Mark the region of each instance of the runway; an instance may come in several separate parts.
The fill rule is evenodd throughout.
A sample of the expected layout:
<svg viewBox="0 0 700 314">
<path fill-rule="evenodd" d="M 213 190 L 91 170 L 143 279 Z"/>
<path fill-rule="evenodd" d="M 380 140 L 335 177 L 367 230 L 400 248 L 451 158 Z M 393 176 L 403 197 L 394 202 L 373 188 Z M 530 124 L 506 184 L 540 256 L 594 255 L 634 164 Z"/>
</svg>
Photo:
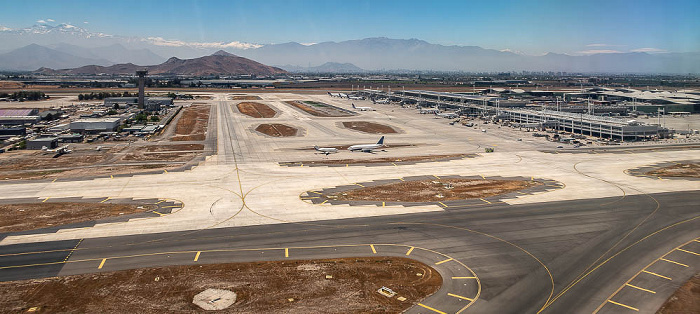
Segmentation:
<svg viewBox="0 0 700 314">
<path fill-rule="evenodd" d="M 3 184 L 3 188 L 13 197 L 42 198 L 132 198 L 177 200 L 183 206 L 174 214 L 116 223 L 92 224 L 90 228 L 54 230 L 43 234 L 6 235 L 0 243 L 0 281 L 167 265 L 359 256 L 400 256 L 413 258 L 436 268 L 445 279 L 439 292 L 411 308 L 411 313 L 561 313 L 654 312 L 676 288 L 700 269 L 700 207 L 700 182 L 629 176 L 624 170 L 671 160 L 692 160 L 695 151 L 648 151 L 632 154 L 555 154 L 539 152 L 534 140 L 517 141 L 508 130 L 493 128 L 484 134 L 476 130 L 452 128 L 442 119 L 431 119 L 387 105 L 361 115 L 361 119 L 399 125 L 406 132 L 390 137 L 396 142 L 413 141 L 420 146 L 390 150 L 385 154 L 398 157 L 434 153 L 477 153 L 486 145 L 499 148 L 497 152 L 464 159 L 401 165 L 328 167 L 279 166 L 280 161 L 311 157 L 302 148 L 318 143 L 343 144 L 354 141 L 370 141 L 375 135 L 362 135 L 336 126 L 337 119 L 311 118 L 281 103 L 298 95 L 270 94 L 262 102 L 270 104 L 281 114 L 274 118 L 254 120 L 235 111 L 223 94 L 214 99 L 207 141 L 216 144 L 215 154 L 193 169 L 184 172 L 82 181 Z M 303 193 L 373 181 L 390 180 L 422 176 L 517 177 L 546 180 L 557 184 L 532 193 L 508 195 L 494 201 L 465 202 L 459 206 L 382 204 L 357 205 L 304 202 Z M 280 121 L 306 129 L 304 137 L 274 140 L 251 131 L 256 122 Z M 373 158 L 368 154 L 352 154 L 358 158 Z"/>
</svg>

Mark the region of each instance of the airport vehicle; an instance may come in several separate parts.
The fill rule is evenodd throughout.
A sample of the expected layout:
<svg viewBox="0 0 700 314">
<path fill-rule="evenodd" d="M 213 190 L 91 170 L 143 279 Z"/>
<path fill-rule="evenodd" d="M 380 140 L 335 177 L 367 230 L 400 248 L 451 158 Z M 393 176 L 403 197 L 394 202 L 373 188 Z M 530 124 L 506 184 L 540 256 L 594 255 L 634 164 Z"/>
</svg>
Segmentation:
<svg viewBox="0 0 700 314">
<path fill-rule="evenodd" d="M 326 155 L 327 156 L 332 153 L 338 153 L 338 149 L 336 148 L 331 148 L 314 146 L 314 149 L 319 152 Z"/>
<path fill-rule="evenodd" d="M 65 145 L 54 149 L 49 149 L 45 146 L 42 147 L 42 151 L 46 152 L 47 153 L 55 153 L 53 157 L 53 158 L 57 158 L 62 155 L 65 154 L 71 153 L 73 151 L 68 149 L 69 147 L 69 145 Z"/>
<path fill-rule="evenodd" d="M 355 151 L 367 152 L 370 153 L 374 150 L 379 148 L 384 147 L 384 136 L 382 136 L 376 144 L 361 144 L 353 145 L 347 148 L 352 152 Z"/>
<path fill-rule="evenodd" d="M 353 104 L 355 103 L 352 103 L 352 108 L 360 111 L 374 111 L 376 110 L 371 107 L 358 107 Z"/>
<path fill-rule="evenodd" d="M 373 103 L 380 104 L 387 104 L 389 103 L 389 99 L 387 98 L 383 98 L 385 99 L 381 99 L 373 101 Z"/>
</svg>

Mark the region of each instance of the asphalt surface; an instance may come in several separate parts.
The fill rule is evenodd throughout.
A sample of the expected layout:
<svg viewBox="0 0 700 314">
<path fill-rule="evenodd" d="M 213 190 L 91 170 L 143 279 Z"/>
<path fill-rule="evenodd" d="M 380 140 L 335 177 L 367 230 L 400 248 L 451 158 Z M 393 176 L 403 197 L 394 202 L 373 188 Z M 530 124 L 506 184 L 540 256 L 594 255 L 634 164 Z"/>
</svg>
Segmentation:
<svg viewBox="0 0 700 314">
<path fill-rule="evenodd" d="M 263 260 L 304 259 L 373 255 L 404 256 L 411 247 L 415 248 L 409 257 L 428 263 L 440 271 L 446 281 L 440 291 L 421 303 L 427 307 L 417 306 L 410 311 L 456 313 L 468 305 L 467 311 L 479 313 L 536 313 L 544 308 L 543 313 L 592 313 L 602 304 L 601 312 L 634 311 L 607 301 L 608 297 L 636 273 L 669 251 L 676 255 L 667 258 L 688 267 L 672 264 L 656 266 L 654 273 L 667 277 L 641 278 L 643 287 L 657 293 L 621 290 L 612 301 L 653 313 L 675 289 L 700 268 L 700 255 L 674 250 L 678 245 L 691 241 L 680 249 L 700 253 L 700 243 L 692 240 L 700 238 L 700 214 L 697 210 L 700 191 L 521 205 L 496 204 L 470 209 L 447 209 L 443 212 L 273 225 L 215 229 L 81 240 L 52 242 L 5 246 L 0 248 L 0 281 L 178 264 L 233 262 Z M 468 279 L 453 280 L 452 277 L 472 277 L 466 267 L 472 270 L 479 283 Z M 435 265 L 449 258 L 455 259 Z M 652 279 L 663 279 L 659 284 Z"/>
</svg>

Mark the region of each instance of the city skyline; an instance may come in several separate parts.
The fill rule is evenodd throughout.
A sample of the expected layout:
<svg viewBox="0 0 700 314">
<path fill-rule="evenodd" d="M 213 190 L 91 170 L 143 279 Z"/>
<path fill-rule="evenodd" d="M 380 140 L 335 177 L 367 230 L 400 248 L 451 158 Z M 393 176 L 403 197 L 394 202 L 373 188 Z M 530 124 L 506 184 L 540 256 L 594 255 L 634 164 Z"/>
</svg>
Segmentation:
<svg viewBox="0 0 700 314">
<path fill-rule="evenodd" d="M 239 42 L 243 44 L 267 44 L 293 42 L 306 44 L 376 37 L 404 39 L 415 38 L 442 45 L 476 46 L 531 55 L 540 55 L 550 52 L 578 55 L 624 52 L 644 52 L 651 53 L 700 51 L 700 21 L 694 18 L 700 7 L 700 3 L 682 0 L 663 3 L 651 1 L 593 1 L 579 2 L 533 1 L 499 1 L 484 3 L 449 1 L 430 3 L 405 1 L 359 2 L 348 3 L 340 1 L 270 1 L 263 3 L 232 1 L 126 1 L 116 2 L 74 1 L 66 3 L 55 1 L 30 1 L 3 5 L 5 9 L 0 14 L 0 29 L 17 29 L 37 25 L 54 25 L 65 23 L 96 32 L 122 36 L 144 37 L 173 42 Z"/>
</svg>

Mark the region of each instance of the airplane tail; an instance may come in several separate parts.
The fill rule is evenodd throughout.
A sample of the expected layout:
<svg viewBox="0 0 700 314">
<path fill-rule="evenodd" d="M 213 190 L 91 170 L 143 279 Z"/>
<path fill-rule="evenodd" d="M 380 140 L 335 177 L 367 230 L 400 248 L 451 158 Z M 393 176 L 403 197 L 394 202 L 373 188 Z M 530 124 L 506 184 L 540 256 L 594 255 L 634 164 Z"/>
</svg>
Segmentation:
<svg viewBox="0 0 700 314">
<path fill-rule="evenodd" d="M 352 103 L 352 108 L 356 109 L 355 108 L 357 107 L 353 104 L 355 103 Z"/>
<path fill-rule="evenodd" d="M 384 145 L 384 136 L 382 136 L 377 143 L 379 145 Z"/>
<path fill-rule="evenodd" d="M 314 147 L 315 150 L 319 150 L 319 148 L 316 144 Z"/>
</svg>

